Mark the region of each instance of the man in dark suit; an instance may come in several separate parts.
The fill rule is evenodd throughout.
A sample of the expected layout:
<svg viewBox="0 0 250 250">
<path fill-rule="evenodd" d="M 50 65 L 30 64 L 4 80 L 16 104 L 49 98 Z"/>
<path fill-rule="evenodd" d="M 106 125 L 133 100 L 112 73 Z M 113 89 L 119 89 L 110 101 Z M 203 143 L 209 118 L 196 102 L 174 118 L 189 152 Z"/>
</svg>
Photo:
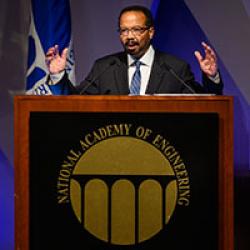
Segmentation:
<svg viewBox="0 0 250 250">
<path fill-rule="evenodd" d="M 165 53 L 160 52 L 154 49 L 151 43 L 155 31 L 151 12 L 147 8 L 140 6 L 131 6 L 122 10 L 119 17 L 119 32 L 121 42 L 124 48 L 124 52 L 113 54 L 97 60 L 85 80 L 77 88 L 71 84 L 65 71 L 67 48 L 63 50 L 62 55 L 59 54 L 57 45 L 49 49 L 46 55 L 46 61 L 50 74 L 49 84 L 52 86 L 56 84 L 71 94 L 92 94 L 133 95 L 154 94 L 177 93 L 207 93 L 222 94 L 223 85 L 219 76 L 216 56 L 213 50 L 206 44 L 202 42 L 205 52 L 204 59 L 198 51 L 194 53 L 200 65 L 203 76 L 203 86 L 196 82 L 188 64 L 180 59 Z"/>
</svg>

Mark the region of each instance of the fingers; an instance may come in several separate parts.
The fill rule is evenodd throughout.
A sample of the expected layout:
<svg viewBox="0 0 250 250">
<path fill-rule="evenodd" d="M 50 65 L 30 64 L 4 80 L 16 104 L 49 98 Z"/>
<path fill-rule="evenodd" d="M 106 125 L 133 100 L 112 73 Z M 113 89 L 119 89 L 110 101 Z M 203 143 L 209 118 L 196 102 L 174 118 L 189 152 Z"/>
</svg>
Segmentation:
<svg viewBox="0 0 250 250">
<path fill-rule="evenodd" d="M 49 48 L 46 54 L 46 58 L 48 56 L 56 56 L 54 55 L 59 54 L 58 45 L 56 45 L 54 46 Z"/>
<path fill-rule="evenodd" d="M 197 59 L 200 64 L 203 60 L 203 58 L 199 51 L 195 51 L 194 53 L 196 58 L 197 58 Z"/>
<path fill-rule="evenodd" d="M 55 50 L 54 47 L 53 47 L 49 48 L 49 49 L 46 54 L 46 60 L 51 60 L 54 55 Z"/>
<path fill-rule="evenodd" d="M 208 45 L 204 42 L 202 42 L 202 46 L 203 46 L 205 53 L 203 58 L 201 54 L 199 51 L 195 51 L 195 55 L 200 65 L 201 70 L 207 75 L 213 77 L 218 71 L 217 60 L 216 55 L 213 49 Z"/>
<path fill-rule="evenodd" d="M 59 46 L 57 45 L 54 46 L 49 48 L 46 54 L 45 59 L 47 65 L 49 65 L 52 61 L 53 60 L 59 59 L 62 58 L 64 60 L 66 60 L 68 49 L 69 48 L 65 48 L 62 52 L 61 56 L 60 57 L 59 50 Z"/>
<path fill-rule="evenodd" d="M 59 45 L 55 45 L 55 46 L 49 48 L 46 54 L 45 59 L 46 64 L 49 65 L 53 59 L 54 59 L 59 55 L 58 46 Z"/>
<path fill-rule="evenodd" d="M 61 56 L 63 60 L 64 58 L 66 61 L 68 50 L 68 48 L 65 48 L 62 52 Z"/>
<path fill-rule="evenodd" d="M 56 45 L 54 47 L 55 52 L 54 50 L 54 56 L 57 56 L 55 57 L 59 56 L 59 47 L 60 46 Z"/>
<path fill-rule="evenodd" d="M 204 42 L 202 42 L 202 45 L 205 51 L 205 55 L 207 59 L 210 59 L 216 61 L 217 59 L 215 52 L 211 47 Z"/>
</svg>

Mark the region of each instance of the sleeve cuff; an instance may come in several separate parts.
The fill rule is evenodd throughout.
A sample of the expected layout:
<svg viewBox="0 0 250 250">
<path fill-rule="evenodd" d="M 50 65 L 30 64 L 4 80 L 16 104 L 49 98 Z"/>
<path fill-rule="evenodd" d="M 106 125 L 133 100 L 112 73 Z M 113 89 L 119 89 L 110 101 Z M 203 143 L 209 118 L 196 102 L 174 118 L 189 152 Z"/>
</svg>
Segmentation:
<svg viewBox="0 0 250 250">
<path fill-rule="evenodd" d="M 62 72 L 54 74 L 50 74 L 50 79 L 48 83 L 50 85 L 54 85 L 58 83 L 63 77 L 65 73 L 63 70 Z"/>
<path fill-rule="evenodd" d="M 211 77 L 212 76 L 207 77 L 216 84 L 219 84 L 220 82 L 221 81 L 219 72 L 217 72 L 215 76 Z"/>
</svg>

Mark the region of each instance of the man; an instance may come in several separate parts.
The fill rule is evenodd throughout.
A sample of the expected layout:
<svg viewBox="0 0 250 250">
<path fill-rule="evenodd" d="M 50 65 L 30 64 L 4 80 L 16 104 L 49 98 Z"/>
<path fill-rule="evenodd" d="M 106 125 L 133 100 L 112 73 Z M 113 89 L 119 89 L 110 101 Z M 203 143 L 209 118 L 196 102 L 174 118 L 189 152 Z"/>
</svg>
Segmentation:
<svg viewBox="0 0 250 250">
<path fill-rule="evenodd" d="M 122 52 L 107 56 L 96 61 L 89 74 L 85 80 L 76 88 L 71 84 L 65 72 L 67 49 L 64 49 L 60 56 L 57 45 L 49 49 L 46 55 L 46 61 L 50 74 L 50 79 L 49 84 L 54 85 L 54 84 L 61 85 L 61 88 L 72 94 L 91 94 L 134 95 L 153 94 L 176 93 L 207 93 L 222 94 L 223 85 L 220 80 L 215 52 L 206 44 L 202 43 L 205 53 L 204 59 L 197 50 L 195 54 L 203 74 L 203 86 L 196 82 L 188 64 L 173 56 L 155 50 L 151 44 L 151 41 L 155 33 L 153 19 L 150 10 L 142 6 L 131 6 L 122 10 L 119 16 L 119 32 L 121 42 L 124 48 L 124 52 Z"/>
</svg>

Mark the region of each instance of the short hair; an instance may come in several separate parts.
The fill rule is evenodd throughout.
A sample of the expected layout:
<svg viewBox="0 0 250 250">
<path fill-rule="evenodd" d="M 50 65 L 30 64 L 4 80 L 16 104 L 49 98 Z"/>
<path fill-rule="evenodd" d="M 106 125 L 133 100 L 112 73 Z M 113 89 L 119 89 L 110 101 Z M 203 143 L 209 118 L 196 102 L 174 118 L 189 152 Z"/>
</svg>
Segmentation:
<svg viewBox="0 0 250 250">
<path fill-rule="evenodd" d="M 119 15 L 118 24 L 118 28 L 120 25 L 120 20 L 122 15 L 127 12 L 133 11 L 137 12 L 141 12 L 145 15 L 146 19 L 145 25 L 148 27 L 153 27 L 154 25 L 154 20 L 151 12 L 147 7 L 138 5 L 132 5 L 134 6 L 130 6 L 123 8 L 125 9 L 122 9 Z"/>
</svg>

